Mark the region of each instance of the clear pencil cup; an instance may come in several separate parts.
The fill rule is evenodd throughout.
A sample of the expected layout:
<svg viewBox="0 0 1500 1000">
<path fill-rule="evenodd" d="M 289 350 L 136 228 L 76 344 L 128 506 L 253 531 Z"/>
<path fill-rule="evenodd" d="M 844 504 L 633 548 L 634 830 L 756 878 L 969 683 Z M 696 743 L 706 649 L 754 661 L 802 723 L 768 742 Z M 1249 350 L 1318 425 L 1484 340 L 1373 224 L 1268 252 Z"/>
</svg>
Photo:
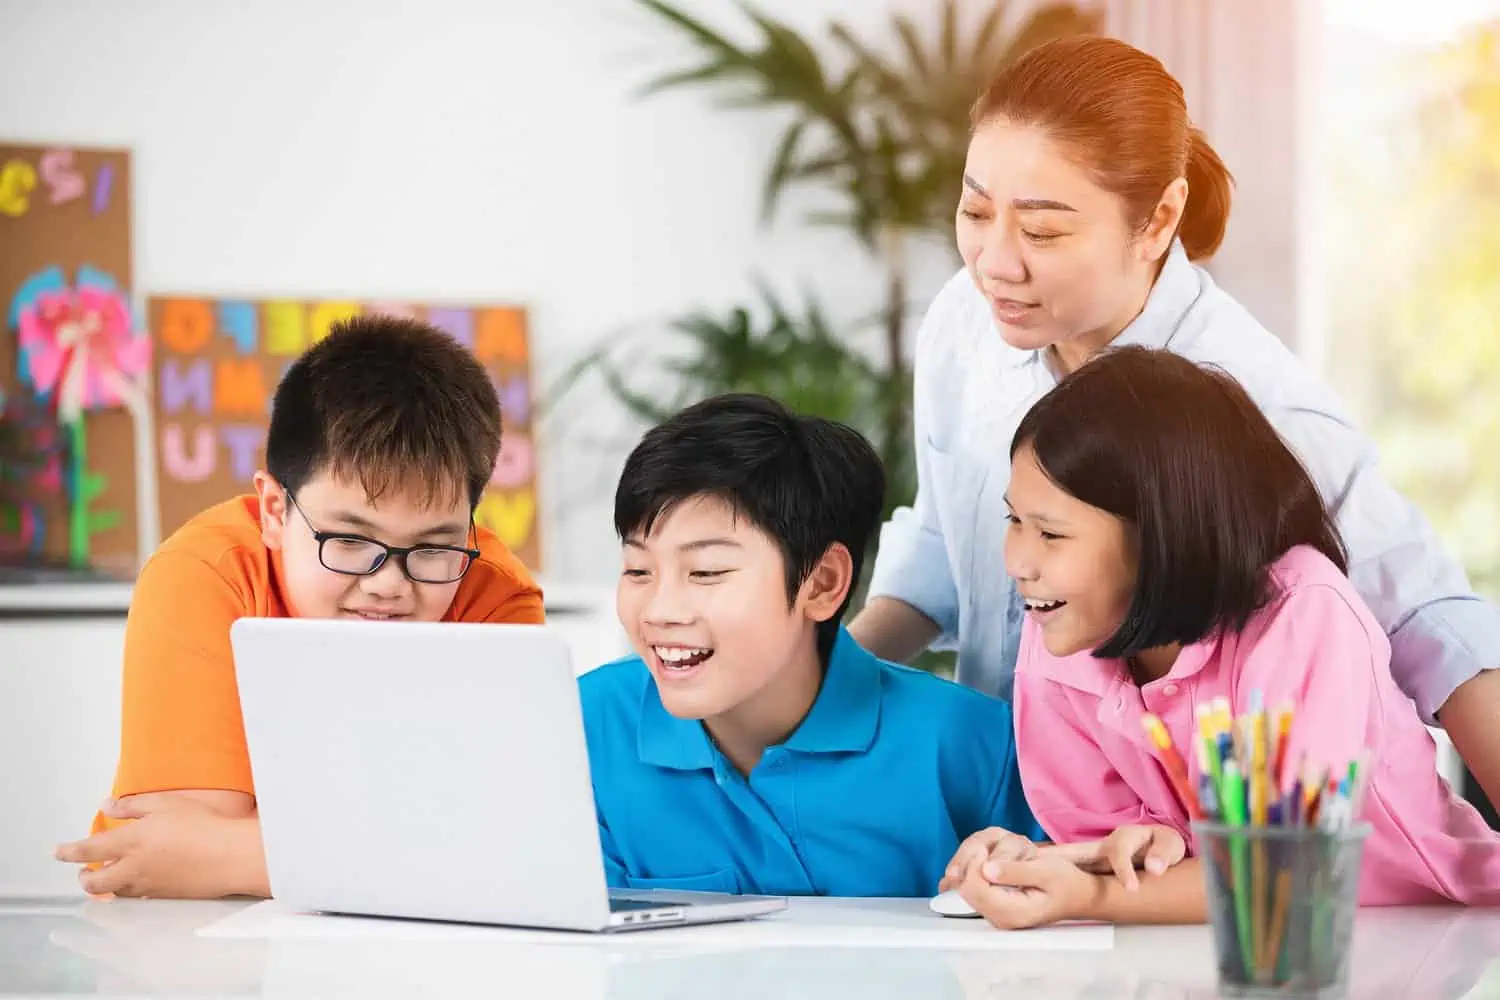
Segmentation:
<svg viewBox="0 0 1500 1000">
<path fill-rule="evenodd" d="M 1365 823 L 1328 831 L 1314 827 L 1234 826 L 1197 821 L 1193 826 L 1205 878 L 1208 912 L 1214 938 L 1221 991 L 1227 996 L 1320 998 L 1345 995 L 1362 855 L 1369 828 Z"/>
</svg>

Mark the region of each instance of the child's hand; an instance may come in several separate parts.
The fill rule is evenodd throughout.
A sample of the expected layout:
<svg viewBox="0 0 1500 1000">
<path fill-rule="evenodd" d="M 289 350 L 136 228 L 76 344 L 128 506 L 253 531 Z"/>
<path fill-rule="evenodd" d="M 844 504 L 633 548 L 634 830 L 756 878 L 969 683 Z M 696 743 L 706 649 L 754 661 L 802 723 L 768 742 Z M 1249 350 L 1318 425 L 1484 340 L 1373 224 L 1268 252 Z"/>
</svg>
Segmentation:
<svg viewBox="0 0 1500 1000">
<path fill-rule="evenodd" d="M 1100 878 L 1083 870 L 1060 851 L 1047 851 L 1027 860 L 989 861 L 974 869 L 959 888 L 960 896 L 993 926 L 1003 929 L 1019 929 L 1041 926 L 1068 919 L 1088 919 L 1098 899 Z"/>
<path fill-rule="evenodd" d="M 1118 828 L 1102 840 L 1057 847 L 1055 851 L 1068 857 L 1081 869 L 1097 874 L 1114 874 L 1125 888 L 1132 890 L 1139 888 L 1138 867 L 1158 876 L 1187 856 L 1185 839 L 1173 828 L 1161 825 L 1129 825 Z"/>
<path fill-rule="evenodd" d="M 91 896 L 124 896 L 170 898 L 215 898 L 235 894 L 268 895 L 258 819 L 251 817 L 228 817 L 193 799 L 154 797 L 140 803 L 128 800 L 106 803 L 102 810 L 108 818 L 134 821 L 56 848 L 57 860 L 86 865 L 79 873 L 80 886 Z"/>
<path fill-rule="evenodd" d="M 966 838 L 959 846 L 949 864 L 938 888 L 940 892 L 960 887 L 972 872 L 991 859 L 1002 861 L 1012 860 L 1016 861 L 1036 858 L 1038 851 L 1037 846 L 1030 839 L 998 827 L 992 827 L 980 831 Z"/>
</svg>

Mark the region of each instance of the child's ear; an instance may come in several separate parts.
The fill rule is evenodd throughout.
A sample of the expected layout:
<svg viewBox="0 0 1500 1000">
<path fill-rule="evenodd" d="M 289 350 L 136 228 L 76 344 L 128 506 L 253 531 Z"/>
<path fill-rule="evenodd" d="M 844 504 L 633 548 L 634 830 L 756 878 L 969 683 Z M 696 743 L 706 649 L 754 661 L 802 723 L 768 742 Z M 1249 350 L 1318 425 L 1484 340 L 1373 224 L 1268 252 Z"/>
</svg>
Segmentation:
<svg viewBox="0 0 1500 1000">
<path fill-rule="evenodd" d="M 849 550 L 841 543 L 834 543 L 823 554 L 810 572 L 801 589 L 799 600 L 803 613 L 809 618 L 817 622 L 827 621 L 837 614 L 854 584 L 853 561 Z"/>
<path fill-rule="evenodd" d="M 268 549 L 277 550 L 281 548 L 288 510 L 287 495 L 281 487 L 269 474 L 259 469 L 254 475 L 253 484 L 259 500 L 261 537 Z"/>
</svg>

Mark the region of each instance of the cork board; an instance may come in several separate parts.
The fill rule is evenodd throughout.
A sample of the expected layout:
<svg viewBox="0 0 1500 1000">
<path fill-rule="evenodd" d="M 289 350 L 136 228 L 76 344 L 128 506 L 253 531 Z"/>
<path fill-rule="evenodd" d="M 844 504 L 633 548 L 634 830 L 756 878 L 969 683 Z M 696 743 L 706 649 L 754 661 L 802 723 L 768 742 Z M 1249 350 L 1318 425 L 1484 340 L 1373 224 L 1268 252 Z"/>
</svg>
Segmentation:
<svg viewBox="0 0 1500 1000">
<path fill-rule="evenodd" d="M 493 378 L 502 404 L 502 448 L 491 483 L 476 511 L 476 522 L 495 531 L 530 568 L 541 564 L 528 333 L 523 309 L 499 306 L 445 306 L 390 302 L 254 300 L 175 296 L 148 299 L 148 325 L 153 340 L 155 440 L 159 529 L 163 539 L 204 508 L 252 489 L 252 476 L 264 463 L 264 448 L 272 395 L 284 371 L 300 353 L 326 335 L 333 322 L 355 315 L 378 313 L 414 317 L 443 328 L 476 354 Z"/>
<path fill-rule="evenodd" d="M 145 341 L 129 305 L 133 279 L 131 263 L 131 158 L 127 150 L 0 143 L 0 304 L 5 307 L 6 323 L 0 346 L 0 562 L 45 565 L 68 564 L 126 578 L 133 578 L 139 566 L 134 416 L 91 377 L 84 414 L 77 428 L 59 427 L 54 405 L 59 394 L 35 384 L 64 351 L 56 341 L 39 342 L 23 351 L 19 333 L 25 320 L 35 329 L 45 301 L 76 303 L 87 289 L 87 303 L 106 302 L 138 346 L 143 378 Z"/>
</svg>

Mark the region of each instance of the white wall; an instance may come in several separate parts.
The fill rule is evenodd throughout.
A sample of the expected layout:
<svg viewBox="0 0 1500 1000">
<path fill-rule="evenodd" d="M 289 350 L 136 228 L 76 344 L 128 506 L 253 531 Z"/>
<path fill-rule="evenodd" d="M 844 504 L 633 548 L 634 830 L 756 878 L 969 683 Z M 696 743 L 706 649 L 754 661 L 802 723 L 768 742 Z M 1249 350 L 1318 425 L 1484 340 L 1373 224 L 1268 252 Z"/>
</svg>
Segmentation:
<svg viewBox="0 0 1500 1000">
<path fill-rule="evenodd" d="M 681 65 L 686 52 L 675 36 L 629 0 L 423 0 L 419 2 L 110 0 L 0 0 L 0 135 L 17 140 L 126 145 L 134 149 L 136 292 L 515 301 L 530 308 L 538 385 L 547 385 L 572 359 L 612 331 L 655 322 L 696 304 L 718 308 L 746 299 L 757 271 L 788 293 L 803 281 L 816 286 L 837 315 L 864 315 L 880 303 L 881 284 L 861 250 L 843 235 L 800 225 L 808 203 L 788 203 L 779 227 L 764 231 L 757 223 L 759 184 L 781 123 L 767 114 L 717 112 L 703 93 L 674 92 L 638 103 L 631 90 L 658 69 Z M 579 398 L 543 429 L 544 574 L 551 581 L 600 582 L 618 566 L 609 513 L 615 474 L 636 432 L 595 394 Z M 850 3 L 845 0 L 763 0 L 762 8 L 804 27 L 838 17 L 860 29 L 881 27 L 897 3 Z M 952 265 L 936 250 L 918 274 L 913 293 L 925 300 Z M 687 0 L 684 5 L 728 28 L 741 24 L 728 0 Z"/>
</svg>

